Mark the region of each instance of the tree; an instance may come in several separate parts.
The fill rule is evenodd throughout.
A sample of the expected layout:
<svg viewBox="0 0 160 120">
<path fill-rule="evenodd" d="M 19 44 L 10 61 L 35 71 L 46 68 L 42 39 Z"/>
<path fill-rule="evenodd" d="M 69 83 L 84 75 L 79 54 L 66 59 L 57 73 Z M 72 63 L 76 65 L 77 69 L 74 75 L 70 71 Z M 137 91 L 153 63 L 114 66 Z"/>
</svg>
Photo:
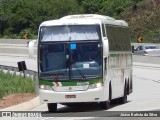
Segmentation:
<svg viewBox="0 0 160 120">
<path fill-rule="evenodd" d="M 103 6 L 101 10 L 101 13 L 109 16 L 116 16 L 120 14 L 128 7 L 132 5 L 132 4 L 131 0 L 105 0 L 102 5 Z"/>
<path fill-rule="evenodd" d="M 102 5 L 105 0 L 97 0 L 99 1 L 95 0 L 82 0 L 80 1 L 82 8 L 83 8 L 85 13 L 92 14 L 99 13 L 102 8 Z"/>
<path fill-rule="evenodd" d="M 34 31 L 31 33 L 36 34 L 37 34 L 38 28 L 41 22 L 45 21 L 46 20 L 57 19 L 63 16 L 70 14 L 76 14 L 82 12 L 82 10 L 80 6 L 78 5 L 78 1 L 76 0 L 32 0 L 0 0 L 0 32 L 2 36 L 7 35 L 11 35 L 15 34 L 16 36 L 20 38 L 20 36 L 19 35 L 25 31 Z M 4 16 L 8 16 L 8 17 L 4 22 L 4 17 L 7 18 Z"/>
</svg>

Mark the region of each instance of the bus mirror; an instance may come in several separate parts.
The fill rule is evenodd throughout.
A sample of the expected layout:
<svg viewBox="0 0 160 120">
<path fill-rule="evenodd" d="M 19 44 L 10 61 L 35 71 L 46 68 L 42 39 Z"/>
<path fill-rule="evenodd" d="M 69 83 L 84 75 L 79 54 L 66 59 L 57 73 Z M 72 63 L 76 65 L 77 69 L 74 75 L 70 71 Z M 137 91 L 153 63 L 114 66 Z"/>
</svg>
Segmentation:
<svg viewBox="0 0 160 120">
<path fill-rule="evenodd" d="M 109 54 L 109 47 L 108 40 L 104 40 L 103 43 L 103 56 L 107 57 Z"/>
<path fill-rule="evenodd" d="M 33 40 L 28 43 L 28 48 L 29 58 L 32 58 L 33 60 L 34 56 L 34 47 L 36 40 Z"/>
</svg>

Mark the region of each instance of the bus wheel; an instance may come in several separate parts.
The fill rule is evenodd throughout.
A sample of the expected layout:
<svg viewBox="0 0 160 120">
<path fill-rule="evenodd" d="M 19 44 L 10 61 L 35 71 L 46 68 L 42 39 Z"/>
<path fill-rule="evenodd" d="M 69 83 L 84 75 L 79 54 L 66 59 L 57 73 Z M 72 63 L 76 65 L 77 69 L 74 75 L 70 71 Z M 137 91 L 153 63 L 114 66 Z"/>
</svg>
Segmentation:
<svg viewBox="0 0 160 120">
<path fill-rule="evenodd" d="M 57 104 L 55 103 L 49 103 L 47 104 L 48 108 L 48 111 L 51 112 L 56 112 L 57 110 Z"/>
<path fill-rule="evenodd" d="M 103 109 L 109 109 L 109 106 L 110 102 L 109 101 L 105 101 L 100 103 L 100 107 Z"/>
<path fill-rule="evenodd" d="M 119 99 L 119 103 L 122 104 L 126 103 L 127 101 L 127 88 L 125 84 L 124 95 L 124 96 Z"/>
</svg>

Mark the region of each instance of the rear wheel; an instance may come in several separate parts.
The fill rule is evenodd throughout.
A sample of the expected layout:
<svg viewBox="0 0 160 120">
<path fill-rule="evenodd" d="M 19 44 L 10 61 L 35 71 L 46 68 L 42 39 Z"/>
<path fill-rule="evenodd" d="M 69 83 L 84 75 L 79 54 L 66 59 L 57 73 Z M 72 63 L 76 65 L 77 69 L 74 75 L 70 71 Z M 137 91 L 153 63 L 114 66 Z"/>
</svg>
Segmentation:
<svg viewBox="0 0 160 120">
<path fill-rule="evenodd" d="M 127 102 L 127 88 L 125 84 L 124 95 L 124 96 L 120 98 L 119 99 L 119 103 L 123 104 Z"/>
<path fill-rule="evenodd" d="M 48 111 L 51 112 L 56 112 L 57 110 L 57 103 L 49 103 L 47 104 L 48 108 Z"/>
</svg>

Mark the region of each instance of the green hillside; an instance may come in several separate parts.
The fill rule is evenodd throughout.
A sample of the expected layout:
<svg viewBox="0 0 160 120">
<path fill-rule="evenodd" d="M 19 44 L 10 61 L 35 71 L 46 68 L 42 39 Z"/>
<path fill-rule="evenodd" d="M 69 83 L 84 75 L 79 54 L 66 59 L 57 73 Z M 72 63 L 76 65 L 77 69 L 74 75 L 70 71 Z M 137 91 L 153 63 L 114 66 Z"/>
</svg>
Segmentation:
<svg viewBox="0 0 160 120">
<path fill-rule="evenodd" d="M 105 15 L 113 17 L 117 19 L 123 19 L 129 23 L 132 42 L 136 42 L 137 37 L 138 35 L 142 36 L 144 42 L 160 42 L 160 33 L 159 35 L 160 27 L 160 0 L 0 0 L 0 38 L 22 38 L 27 32 L 29 39 L 37 38 L 38 28 L 41 22 L 46 20 L 57 19 L 63 16 L 71 14 L 95 14 L 93 13 Z"/>
<path fill-rule="evenodd" d="M 130 29 L 132 41 L 136 42 L 136 39 L 138 35 L 142 36 L 143 40 L 143 42 L 149 42 L 156 43 L 160 43 L 160 0 L 144 0 L 144 1 L 140 3 L 133 7 L 128 8 L 119 16 L 120 18 L 125 20 L 129 23 L 130 27 Z"/>
</svg>

